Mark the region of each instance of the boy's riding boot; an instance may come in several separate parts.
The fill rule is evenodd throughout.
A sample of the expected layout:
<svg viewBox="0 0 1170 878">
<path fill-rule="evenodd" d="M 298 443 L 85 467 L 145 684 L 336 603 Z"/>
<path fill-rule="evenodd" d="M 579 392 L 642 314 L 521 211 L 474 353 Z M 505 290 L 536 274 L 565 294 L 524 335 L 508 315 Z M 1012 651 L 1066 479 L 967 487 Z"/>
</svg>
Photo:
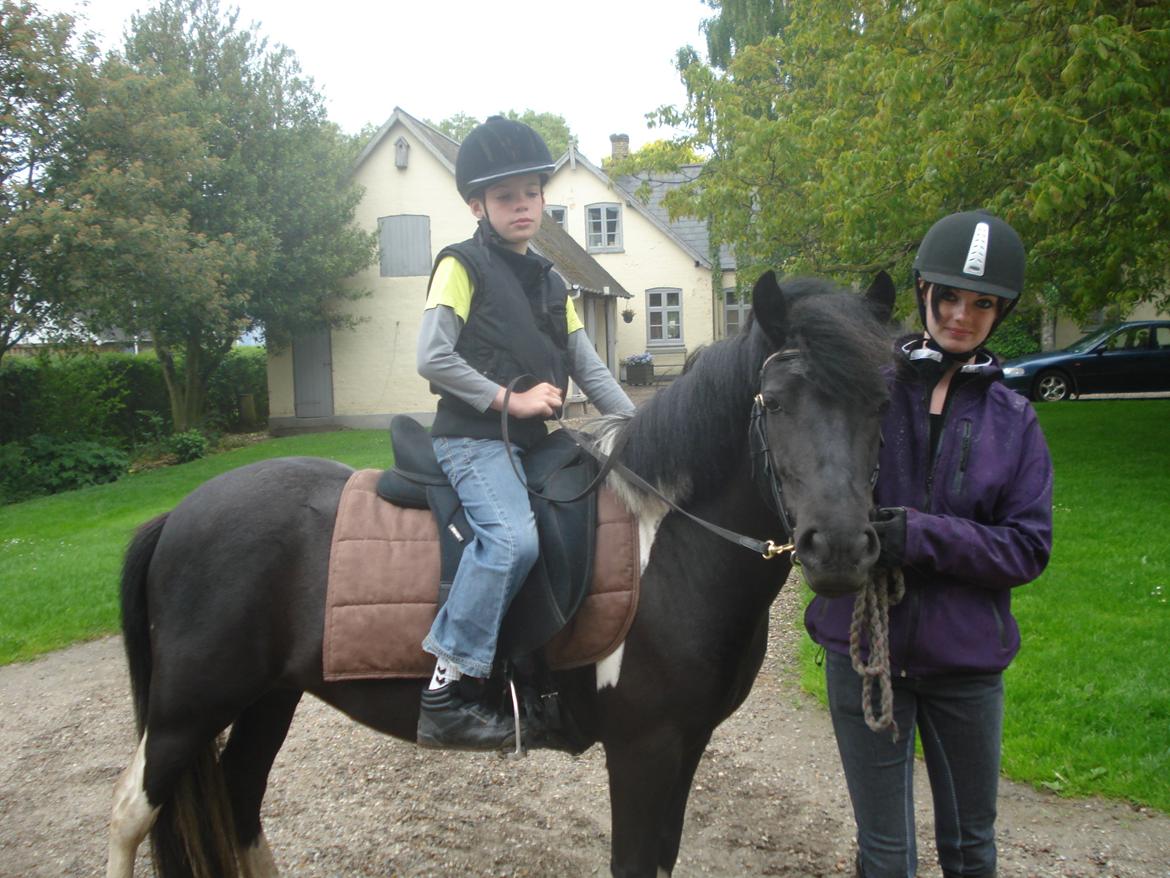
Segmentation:
<svg viewBox="0 0 1170 878">
<path fill-rule="evenodd" d="M 505 750 L 515 748 L 515 723 L 513 718 L 493 710 L 475 695 L 479 688 L 466 677 L 437 688 L 423 690 L 417 733 L 417 744 L 423 748 L 477 751 Z"/>
</svg>

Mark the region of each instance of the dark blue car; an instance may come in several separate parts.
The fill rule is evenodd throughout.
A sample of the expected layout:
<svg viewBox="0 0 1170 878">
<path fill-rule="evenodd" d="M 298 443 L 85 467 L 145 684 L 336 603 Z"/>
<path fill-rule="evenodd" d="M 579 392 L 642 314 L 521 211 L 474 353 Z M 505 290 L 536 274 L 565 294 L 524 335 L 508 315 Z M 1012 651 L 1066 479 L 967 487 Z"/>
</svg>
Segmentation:
<svg viewBox="0 0 1170 878">
<path fill-rule="evenodd" d="M 1037 401 L 1059 401 L 1074 395 L 1102 393 L 1125 393 L 1170 391 L 1170 321 L 1133 321 L 1104 327 L 1061 350 L 1031 354 L 1006 360 L 1003 364 L 1005 383 L 1011 388 Z"/>
</svg>

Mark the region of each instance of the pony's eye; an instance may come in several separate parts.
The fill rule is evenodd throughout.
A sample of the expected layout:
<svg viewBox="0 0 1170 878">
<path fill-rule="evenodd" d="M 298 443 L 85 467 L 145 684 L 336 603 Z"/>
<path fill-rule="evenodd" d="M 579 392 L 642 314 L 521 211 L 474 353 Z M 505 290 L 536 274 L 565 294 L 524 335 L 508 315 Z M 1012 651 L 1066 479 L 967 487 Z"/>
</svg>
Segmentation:
<svg viewBox="0 0 1170 878">
<path fill-rule="evenodd" d="M 783 407 L 780 400 L 774 397 L 769 396 L 765 396 L 763 401 L 765 409 L 770 413 L 774 414 L 784 411 Z"/>
</svg>

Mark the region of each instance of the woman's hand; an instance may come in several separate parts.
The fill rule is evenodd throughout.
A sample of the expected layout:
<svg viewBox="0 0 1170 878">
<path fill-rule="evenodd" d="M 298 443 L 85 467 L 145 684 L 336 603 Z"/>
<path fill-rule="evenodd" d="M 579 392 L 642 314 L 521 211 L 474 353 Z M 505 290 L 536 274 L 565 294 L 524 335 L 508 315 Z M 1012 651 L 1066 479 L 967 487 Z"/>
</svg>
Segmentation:
<svg viewBox="0 0 1170 878">
<path fill-rule="evenodd" d="M 544 382 L 522 392 L 513 392 L 507 400 L 508 406 L 508 414 L 518 418 L 527 418 L 536 417 L 547 418 L 552 417 L 563 404 L 562 390 L 554 385 Z M 492 407 L 497 410 L 503 410 L 506 388 L 500 387 Z"/>
</svg>

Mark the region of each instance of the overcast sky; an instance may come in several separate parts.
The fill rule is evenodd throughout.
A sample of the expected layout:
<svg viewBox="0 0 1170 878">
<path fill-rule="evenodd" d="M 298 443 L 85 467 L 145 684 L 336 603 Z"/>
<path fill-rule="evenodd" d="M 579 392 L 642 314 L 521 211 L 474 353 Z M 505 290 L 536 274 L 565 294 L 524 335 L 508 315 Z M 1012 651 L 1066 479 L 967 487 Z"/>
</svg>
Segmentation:
<svg viewBox="0 0 1170 878">
<path fill-rule="evenodd" d="M 417 117 L 437 121 L 461 111 L 481 119 L 496 111 L 529 109 L 563 115 L 578 138 L 580 151 L 596 163 L 610 153 L 609 134 L 627 133 L 634 149 L 670 133 L 646 127 L 645 114 L 664 104 L 681 105 L 686 95 L 672 63 L 678 47 L 704 45 L 699 23 L 714 13 L 700 0 L 593 0 L 587 3 L 560 3 L 555 0 L 387 0 L 331 0 L 311 4 L 288 0 L 221 0 L 221 8 L 239 7 L 241 26 L 255 21 L 270 43 L 281 43 L 291 48 L 326 100 L 331 120 L 353 133 L 368 122 L 382 124 L 397 105 Z M 117 47 L 132 14 L 151 7 L 147 0 L 34 0 L 44 12 L 66 11 L 85 18 L 84 27 L 101 35 L 104 48 Z"/>
</svg>

